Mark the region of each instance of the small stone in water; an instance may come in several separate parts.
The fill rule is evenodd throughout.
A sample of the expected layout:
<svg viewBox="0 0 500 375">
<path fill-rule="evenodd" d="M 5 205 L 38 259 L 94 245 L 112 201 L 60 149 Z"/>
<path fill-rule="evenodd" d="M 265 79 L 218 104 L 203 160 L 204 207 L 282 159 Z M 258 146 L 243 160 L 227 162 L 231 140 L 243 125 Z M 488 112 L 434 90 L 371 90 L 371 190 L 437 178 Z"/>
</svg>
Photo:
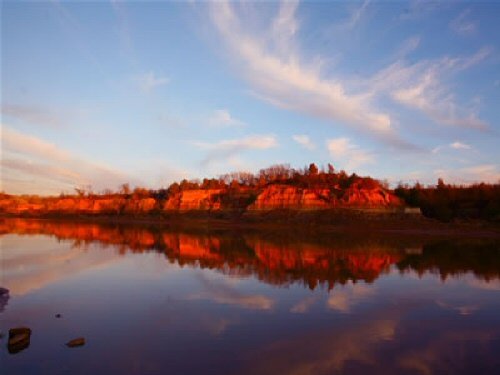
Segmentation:
<svg viewBox="0 0 500 375">
<path fill-rule="evenodd" d="M 76 338 L 66 343 L 66 346 L 70 347 L 74 347 L 83 346 L 85 343 L 85 339 L 82 337 L 78 338 Z"/>
</svg>

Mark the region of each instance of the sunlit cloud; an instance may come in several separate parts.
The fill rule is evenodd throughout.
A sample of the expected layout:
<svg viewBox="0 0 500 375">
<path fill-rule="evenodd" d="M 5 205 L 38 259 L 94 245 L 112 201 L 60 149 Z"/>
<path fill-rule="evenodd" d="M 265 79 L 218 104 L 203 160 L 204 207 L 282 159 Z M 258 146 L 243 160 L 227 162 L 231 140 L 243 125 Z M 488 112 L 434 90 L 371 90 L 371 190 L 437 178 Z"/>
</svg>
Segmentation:
<svg viewBox="0 0 500 375">
<path fill-rule="evenodd" d="M 371 79 L 369 84 L 374 93 L 387 94 L 395 101 L 405 106 L 423 113 L 438 124 L 482 130 L 488 128 L 488 124 L 479 118 L 474 108 L 469 109 L 461 105 L 458 105 L 454 96 L 442 82 L 442 78 L 474 66 L 485 60 L 492 52 L 491 48 L 486 47 L 469 56 L 455 58 L 445 57 L 434 60 L 422 60 L 410 65 L 400 60 L 381 70 Z"/>
<path fill-rule="evenodd" d="M 135 185 L 140 183 L 139 179 L 105 165 L 78 157 L 70 152 L 60 148 L 56 145 L 39 138 L 16 131 L 2 124 L 2 188 L 10 193 L 23 194 L 57 194 L 63 191 L 72 191 L 74 187 L 90 186 L 98 191 L 108 188 L 115 188 L 126 181 Z"/>
<path fill-rule="evenodd" d="M 315 145 L 307 135 L 294 135 L 293 134 L 292 139 L 304 148 L 311 150 L 315 149 Z"/>
<path fill-rule="evenodd" d="M 227 109 L 219 109 L 214 111 L 212 115 L 208 120 L 208 125 L 215 127 L 240 127 L 246 124 L 242 121 L 233 117 Z"/>
<path fill-rule="evenodd" d="M 224 140 L 213 143 L 195 141 L 192 144 L 203 150 L 207 150 L 207 155 L 202 163 L 204 164 L 208 164 L 214 161 L 233 157 L 244 151 L 253 150 L 265 150 L 279 146 L 274 135 L 254 135 L 243 138 Z"/>
<path fill-rule="evenodd" d="M 370 153 L 362 149 L 358 146 L 352 143 L 349 138 L 342 137 L 340 138 L 330 139 L 326 142 L 328 151 L 336 163 L 349 170 L 355 169 L 364 164 L 374 163 L 374 156 Z"/>
<path fill-rule="evenodd" d="M 467 150 L 472 149 L 470 148 L 472 147 L 467 144 L 457 141 L 454 142 L 449 145 L 449 146 L 454 149 L 463 149 Z"/>
<path fill-rule="evenodd" d="M 306 113 L 316 117 L 329 120 L 336 124 L 352 125 L 359 130 L 365 131 L 382 140 L 398 146 L 409 146 L 401 140 L 394 130 L 388 113 L 374 109 L 368 92 L 349 92 L 339 78 L 329 79 L 323 78 L 314 63 L 308 65 L 300 61 L 304 60 L 296 52 L 296 42 L 293 38 L 299 26 L 295 16 L 296 3 L 283 2 L 276 20 L 270 25 L 270 38 L 260 38 L 257 31 L 253 30 L 251 25 L 244 24 L 244 17 L 240 17 L 235 6 L 228 2 L 218 2 L 210 4 L 210 12 L 212 21 L 229 48 L 233 57 L 238 60 L 245 76 L 258 96 L 280 107 Z"/>
</svg>

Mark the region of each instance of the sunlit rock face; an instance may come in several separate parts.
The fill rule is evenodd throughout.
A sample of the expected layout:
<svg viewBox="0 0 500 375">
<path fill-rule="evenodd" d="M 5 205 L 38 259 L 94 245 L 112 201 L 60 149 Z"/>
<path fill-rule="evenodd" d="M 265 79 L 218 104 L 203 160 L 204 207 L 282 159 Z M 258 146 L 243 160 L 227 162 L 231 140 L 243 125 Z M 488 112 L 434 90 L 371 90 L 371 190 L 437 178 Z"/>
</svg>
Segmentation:
<svg viewBox="0 0 500 375">
<path fill-rule="evenodd" d="M 339 193 L 334 189 L 305 189 L 293 187 L 285 185 L 273 185 L 266 188 L 257 198 L 255 202 L 248 207 L 248 210 L 264 210 L 283 209 L 312 210 L 351 206 L 352 207 L 396 207 L 402 205 L 401 201 L 396 196 L 380 187 L 369 188 L 363 188 L 355 185 Z"/>
<path fill-rule="evenodd" d="M 346 189 L 339 202 L 341 205 L 354 206 L 380 207 L 395 206 L 402 206 L 401 200 L 396 196 L 380 187 L 377 187 L 369 189 L 359 187 L 355 185 Z"/>
<path fill-rule="evenodd" d="M 285 209 L 318 209 L 327 208 L 330 206 L 329 189 L 319 189 L 315 190 L 311 189 L 304 189 L 283 185 L 271 185 L 265 189 L 261 194 L 259 194 L 255 202 L 248 207 L 248 210 L 262 210 Z"/>
<path fill-rule="evenodd" d="M 220 198 L 221 189 L 211 189 L 205 190 L 197 189 L 195 190 L 187 190 L 175 194 L 166 201 L 164 205 L 164 210 L 169 211 L 178 211 L 201 210 L 220 210 L 221 207 Z"/>
<path fill-rule="evenodd" d="M 0 213 L 19 215 L 54 215 L 61 214 L 72 215 L 76 214 L 117 215 L 123 214 L 134 215 L 150 214 L 155 212 L 220 211 L 266 211 L 283 209 L 296 210 L 317 210 L 341 207 L 364 208 L 382 208 L 403 206 L 402 202 L 394 195 L 377 184 L 369 186 L 361 185 L 355 182 L 347 188 L 341 189 L 337 185 L 326 188 L 305 188 L 282 184 L 273 184 L 264 188 L 254 187 L 244 187 L 220 189 L 199 189 L 185 190 L 172 194 L 165 200 L 151 196 L 141 196 L 121 194 L 81 196 L 42 197 L 21 197 L 4 195 L 0 196 Z"/>
</svg>

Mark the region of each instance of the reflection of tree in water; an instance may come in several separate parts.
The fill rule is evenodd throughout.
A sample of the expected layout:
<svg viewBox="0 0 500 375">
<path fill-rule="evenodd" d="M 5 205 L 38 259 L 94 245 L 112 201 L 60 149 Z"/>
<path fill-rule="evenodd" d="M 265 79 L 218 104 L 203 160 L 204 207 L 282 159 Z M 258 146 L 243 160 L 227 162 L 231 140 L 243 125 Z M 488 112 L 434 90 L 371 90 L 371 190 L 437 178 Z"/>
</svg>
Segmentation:
<svg viewBox="0 0 500 375">
<path fill-rule="evenodd" d="M 312 289 L 322 285 L 332 288 L 337 284 L 345 284 L 350 281 L 374 282 L 381 274 L 389 272 L 394 264 L 400 271 L 414 271 L 420 274 L 427 272 L 438 272 L 444 280 L 449 275 L 472 272 L 478 277 L 487 281 L 500 277 L 500 248 L 498 240 L 471 241 L 455 240 L 436 242 L 422 246 L 420 241 L 409 242 L 405 239 L 358 235 L 339 235 L 302 234 L 296 231 L 263 233 L 254 231 L 221 230 L 217 231 L 186 229 L 179 231 L 151 225 L 99 225 L 91 223 L 59 222 L 14 219 L 0 222 L 0 233 L 41 234 L 53 235 L 59 239 L 72 240 L 75 247 L 85 247 L 92 243 L 116 247 L 120 254 L 153 251 L 165 254 L 169 262 L 185 266 L 213 269 L 226 274 L 242 276 L 254 276 L 263 281 L 275 285 L 286 285 L 298 282 Z"/>
<path fill-rule="evenodd" d="M 482 240 L 468 241 L 463 240 L 459 241 L 441 241 L 424 245 L 422 253 L 417 255 L 410 254 L 397 263 L 398 270 L 407 271 L 412 270 L 422 275 L 426 272 L 438 273 L 444 281 L 450 276 L 454 276 L 471 272 L 477 277 L 488 281 L 500 278 L 500 248 L 498 240 Z"/>
</svg>

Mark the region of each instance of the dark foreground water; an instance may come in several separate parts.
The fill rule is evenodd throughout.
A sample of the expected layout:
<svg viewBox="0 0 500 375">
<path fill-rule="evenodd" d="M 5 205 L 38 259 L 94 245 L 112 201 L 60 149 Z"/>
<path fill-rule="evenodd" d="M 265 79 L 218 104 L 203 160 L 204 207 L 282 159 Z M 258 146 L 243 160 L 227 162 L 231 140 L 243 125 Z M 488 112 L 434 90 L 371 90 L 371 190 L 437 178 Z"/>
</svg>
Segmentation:
<svg viewBox="0 0 500 375">
<path fill-rule="evenodd" d="M 10 290 L 0 298 L 0 367 L 3 374 L 432 374 L 498 374 L 500 370 L 500 245 L 498 240 L 449 240 L 397 238 L 371 235 L 311 234 L 234 231 L 175 231 L 141 227 L 12 220 L 1 222 L 1 286 Z M 8 350 L 8 329 L 23 326 L 33 329 L 29 345 L 13 355 Z M 77 337 L 85 337 L 86 345 L 69 349 L 64 343 Z"/>
</svg>

